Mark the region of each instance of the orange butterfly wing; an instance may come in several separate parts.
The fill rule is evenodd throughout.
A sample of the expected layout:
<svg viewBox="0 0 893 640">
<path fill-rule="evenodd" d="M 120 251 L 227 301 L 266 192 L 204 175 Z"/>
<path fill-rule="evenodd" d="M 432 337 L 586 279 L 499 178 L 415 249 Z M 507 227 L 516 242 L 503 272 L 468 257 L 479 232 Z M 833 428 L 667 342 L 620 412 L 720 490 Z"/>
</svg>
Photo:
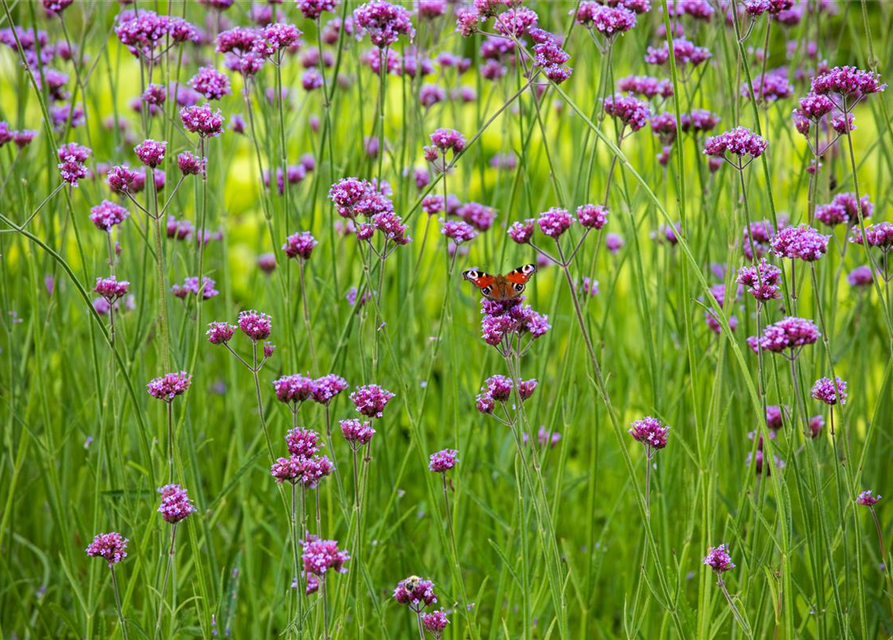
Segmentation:
<svg viewBox="0 0 893 640">
<path fill-rule="evenodd" d="M 536 264 L 526 264 L 514 270 L 505 276 L 505 279 L 512 284 L 526 284 L 530 278 L 537 270 Z"/>
</svg>

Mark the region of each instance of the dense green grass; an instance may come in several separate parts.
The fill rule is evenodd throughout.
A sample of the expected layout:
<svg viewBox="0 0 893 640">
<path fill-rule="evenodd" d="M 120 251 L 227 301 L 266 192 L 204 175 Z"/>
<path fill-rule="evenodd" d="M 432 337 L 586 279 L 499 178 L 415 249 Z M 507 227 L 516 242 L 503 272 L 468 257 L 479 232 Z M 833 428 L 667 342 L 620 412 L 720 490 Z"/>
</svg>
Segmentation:
<svg viewBox="0 0 893 640">
<path fill-rule="evenodd" d="M 795 300 L 790 260 L 784 261 L 784 299 L 763 309 L 761 326 L 791 313 L 816 321 L 827 339 L 805 348 L 796 363 L 801 399 L 797 400 L 787 359 L 765 352 L 762 374 L 745 338 L 758 332 L 753 299 L 744 294 L 720 311 L 707 287 L 725 283 L 725 300 L 735 299 L 734 271 L 748 263 L 739 245 L 746 220 L 810 220 L 811 205 L 857 188 L 874 203 L 874 221 L 890 219 L 893 152 L 888 94 L 873 95 L 856 109 L 856 130 L 828 153 L 814 188 L 805 169 L 812 156 L 789 118 L 809 79 L 793 80 L 794 68 L 813 68 L 801 45 L 789 57 L 785 42 L 815 41 L 830 66 L 852 64 L 890 77 L 892 9 L 887 3 L 837 2 L 837 13 L 770 30 L 768 68 L 789 67 L 795 97 L 758 109 L 738 88 L 764 66 L 754 53 L 768 35 L 765 16 L 740 48 L 732 25 L 681 18 L 689 37 L 715 54 L 693 73 L 644 65 L 645 47 L 659 43 L 660 0 L 605 58 L 571 17 L 574 2 L 530 2 L 544 28 L 566 35 L 574 75 L 535 100 L 520 62 L 495 84 L 480 77 L 479 37 L 461 39 L 449 18 L 418 24 L 417 44 L 433 57 L 446 50 L 474 60 L 467 75 L 388 76 L 386 92 L 361 57 L 370 44 L 347 38 L 327 47 L 350 84 L 336 87 L 327 68 L 328 111 L 321 90 L 304 92 L 298 58 L 265 67 L 250 94 L 255 127 L 208 141 L 208 181 L 186 178 L 168 212 L 223 235 L 199 252 L 197 242 L 155 239 L 154 223 L 125 199 L 132 216 L 112 234 L 122 250 L 115 273 L 130 282 L 136 308 L 116 315 L 113 350 L 107 320 L 93 311 L 93 282 L 109 273 L 106 237 L 89 222 L 89 209 L 110 195 L 104 179 L 89 179 L 44 201 L 60 184 L 55 148 L 72 140 L 93 148 L 89 164 L 139 164 L 131 148 L 145 138 L 169 140 L 165 200 L 177 182 L 176 153 L 195 146 L 169 100 L 165 115 L 146 120 L 129 110 L 147 77 L 112 32 L 117 3 L 84 1 L 51 20 L 36 2 L 4 0 L 0 27 L 39 25 L 53 42 L 69 40 L 88 55 L 81 63 L 54 62 L 69 75 L 67 89 L 85 109 L 86 126 L 52 134 L 47 96 L 10 47 L 0 51 L 0 121 L 41 132 L 21 154 L 11 143 L 0 149 L 0 258 L 2 443 L 0 458 L 0 635 L 4 638 L 122 638 L 109 570 L 83 551 L 96 533 L 117 530 L 129 539 L 129 557 L 115 568 L 128 637 L 288 637 L 294 610 L 290 486 L 274 484 L 263 423 L 279 456 L 293 415 L 274 397 L 272 381 L 285 373 L 340 374 L 354 387 L 375 382 L 397 394 L 375 426 L 369 463 L 361 461 L 362 510 L 358 528 L 351 452 L 334 421 L 357 416 L 345 392 L 330 407 L 334 434 L 325 449 L 339 471 L 319 486 L 321 533 L 352 553 L 347 572 L 327 578 L 328 626 L 332 638 L 408 638 L 418 634 L 415 615 L 391 597 L 397 582 L 413 574 L 432 580 L 451 621 L 444 638 L 887 638 L 893 633 L 893 605 L 871 512 L 854 501 L 864 488 L 885 495 L 890 481 L 893 292 L 884 283 L 859 291 L 847 284 L 846 274 L 868 260 L 839 226 L 815 271 L 798 263 Z M 499 274 L 537 258 L 532 248 L 509 241 L 507 226 L 553 208 L 606 200 L 611 212 L 605 229 L 588 235 L 570 267 L 569 279 L 596 278 L 601 292 L 575 300 L 560 266 L 543 266 L 526 291 L 529 305 L 548 316 L 552 327 L 521 359 L 507 361 L 481 339 L 479 295 L 459 274 L 471 266 Z M 662 147 L 648 126 L 618 142 L 616 122 L 602 116 L 600 100 L 620 77 L 635 73 L 671 79 L 677 96 L 651 110 L 679 115 L 703 107 L 722 116 L 717 133 L 739 124 L 763 132 L 769 150 L 739 175 L 728 165 L 710 174 L 699 137 L 680 135 L 667 168 L 655 161 Z M 414 240 L 380 264 L 339 233 L 327 189 L 345 176 L 386 179 Z M 144 391 L 150 379 L 180 369 L 193 374 L 192 387 L 173 402 L 175 473 L 199 509 L 178 527 L 171 578 L 161 599 L 172 527 L 159 516 L 156 488 L 168 482 L 167 408 Z M 204 335 L 208 321 L 232 321 L 245 308 L 271 313 L 276 352 L 259 373 L 260 412 L 252 373 Z M 499 218 L 451 261 L 436 217 L 429 221 L 419 204 L 427 190 L 493 206 Z M 536 378 L 540 385 L 510 427 L 474 410 L 482 381 L 495 374 Z M 457 128 L 470 143 L 447 177 L 418 192 L 411 176 L 437 127 Z M 791 406 L 792 415 L 766 449 L 786 464 L 761 477 L 747 460 L 757 446 L 747 433 L 766 433 L 765 404 Z M 625 431 L 645 414 L 672 426 L 667 447 L 655 456 L 645 503 L 645 451 Z M 161 248 L 165 289 L 199 273 L 215 278 L 220 295 L 199 305 L 160 295 L 156 258 Z M 313 154 L 317 168 L 282 195 L 264 188 L 257 170 Z M 213 49 L 178 48 L 154 71 L 163 83 L 187 81 Z M 849 403 L 834 409 L 836 436 L 831 438 L 829 409 L 808 396 L 813 381 L 832 372 L 848 382 Z M 303 274 L 279 247 L 295 231 L 312 231 L 318 244 Z M 476 89 L 477 100 L 418 106 L 424 83 Z M 723 576 L 733 608 L 701 558 L 719 543 L 728 543 L 736 568 Z M 448 509 L 440 477 L 428 471 L 428 455 L 445 448 L 458 449 L 460 462 L 447 476 Z M 323 638 L 323 604 L 318 594 L 301 600 L 305 637 Z M 208 10 L 199 4 L 139 2 L 202 25 Z M 230 72 L 234 93 L 219 103 L 224 115 L 249 117 L 239 76 Z M 277 6 L 305 32 L 303 51 L 316 48 L 316 27 L 289 2 Z M 382 97 L 387 153 L 374 160 L 364 153 L 364 136 L 377 137 Z M 327 411 L 306 402 L 297 423 L 325 434 Z M 555 447 L 520 445 L 520 434 L 543 428 L 562 435 Z M 820 438 L 805 438 L 805 418 L 822 413 L 827 422 Z M 367 304 L 353 307 L 345 297 L 351 287 L 376 291 Z M 281 86 L 294 92 L 280 110 L 263 95 Z M 615 256 L 604 247 L 606 232 L 622 234 L 627 243 Z M 266 252 L 275 252 L 279 268 L 266 276 L 255 263 Z M 660 242 L 660 226 L 679 222 L 678 244 Z M 237 2 L 224 18 L 245 25 L 249 3 Z M 888 539 L 891 519 L 884 499 L 874 509 Z M 513 154 L 515 169 L 490 167 L 494 154 Z M 703 321 L 708 308 L 723 315 L 718 335 Z M 560 239 L 565 251 L 583 236 L 578 224 Z M 248 359 L 252 343 L 238 334 L 231 346 Z M 556 245 L 537 230 L 533 242 L 552 253 Z M 126 120 L 133 138 L 102 124 Z M 312 532 L 316 491 L 306 494 Z"/>
</svg>

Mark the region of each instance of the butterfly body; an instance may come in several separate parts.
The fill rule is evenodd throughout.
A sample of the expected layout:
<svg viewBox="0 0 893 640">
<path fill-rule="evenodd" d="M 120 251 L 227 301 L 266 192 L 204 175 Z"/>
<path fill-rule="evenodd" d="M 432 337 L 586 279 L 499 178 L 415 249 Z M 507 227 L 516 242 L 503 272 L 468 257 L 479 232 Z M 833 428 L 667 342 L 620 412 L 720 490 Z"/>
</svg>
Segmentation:
<svg viewBox="0 0 893 640">
<path fill-rule="evenodd" d="M 497 301 L 508 300 L 519 296 L 525 289 L 530 277 L 538 270 L 535 264 L 526 264 L 505 275 L 492 275 L 485 272 L 474 270 L 463 271 L 463 277 L 473 283 L 487 299 Z"/>
</svg>

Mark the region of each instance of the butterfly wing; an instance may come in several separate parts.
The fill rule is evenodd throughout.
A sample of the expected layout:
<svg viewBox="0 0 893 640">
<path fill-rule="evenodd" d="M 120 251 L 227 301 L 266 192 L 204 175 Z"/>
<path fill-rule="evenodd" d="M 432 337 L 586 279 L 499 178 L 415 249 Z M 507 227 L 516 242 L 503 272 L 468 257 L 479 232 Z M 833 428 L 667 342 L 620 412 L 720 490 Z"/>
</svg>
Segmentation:
<svg viewBox="0 0 893 640">
<path fill-rule="evenodd" d="M 462 275 L 466 279 L 473 283 L 481 292 L 484 296 L 490 298 L 494 293 L 494 285 L 496 281 L 496 277 L 487 273 L 475 270 L 465 270 Z"/>
<path fill-rule="evenodd" d="M 526 264 L 514 270 L 504 277 L 508 284 L 509 297 L 515 297 L 521 294 L 526 287 L 526 284 L 537 270 L 536 264 Z"/>
</svg>

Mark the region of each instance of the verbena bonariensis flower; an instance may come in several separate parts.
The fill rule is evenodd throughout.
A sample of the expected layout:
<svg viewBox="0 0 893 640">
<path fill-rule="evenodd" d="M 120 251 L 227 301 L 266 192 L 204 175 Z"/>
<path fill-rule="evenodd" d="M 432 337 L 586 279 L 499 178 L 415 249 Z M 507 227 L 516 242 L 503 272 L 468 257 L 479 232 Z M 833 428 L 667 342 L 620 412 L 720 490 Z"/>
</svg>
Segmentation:
<svg viewBox="0 0 893 640">
<path fill-rule="evenodd" d="M 712 131 L 717 125 L 722 118 L 706 109 L 696 109 L 688 113 L 682 114 L 680 123 L 681 129 L 684 133 L 692 133 L 696 135 Z"/>
<path fill-rule="evenodd" d="M 781 276 L 781 270 L 762 259 L 758 266 L 743 266 L 739 271 L 736 279 L 737 283 L 747 288 L 749 293 L 759 302 L 766 302 L 780 298 L 780 290 L 777 286 Z"/>
<path fill-rule="evenodd" d="M 749 98 L 752 90 L 757 102 L 770 104 L 782 99 L 786 99 L 793 96 L 793 88 L 789 82 L 786 74 L 775 71 L 771 71 L 752 80 L 751 84 L 744 83 L 741 87 L 740 92 L 742 97 Z"/>
<path fill-rule="evenodd" d="M 347 381 L 343 378 L 335 374 L 328 374 L 314 380 L 313 400 L 318 403 L 327 406 L 331 403 L 334 398 L 349 387 Z"/>
<path fill-rule="evenodd" d="M 123 193 L 132 192 L 137 179 L 136 173 L 130 169 L 125 165 L 111 167 L 108 172 L 107 178 L 110 189 L 114 192 L 119 193 Z"/>
<path fill-rule="evenodd" d="M 516 221 L 509 227 L 508 232 L 509 237 L 515 242 L 519 244 L 528 244 L 533 236 L 536 220 L 531 218 L 520 222 Z"/>
<path fill-rule="evenodd" d="M 619 4 L 615 6 L 608 6 L 589 0 L 580 3 L 576 15 L 576 22 L 586 28 L 601 34 L 610 41 L 636 26 L 636 14 Z"/>
<path fill-rule="evenodd" d="M 461 133 L 454 129 L 438 128 L 430 136 L 431 144 L 444 154 L 448 151 L 451 151 L 455 154 L 464 150 L 466 142 Z"/>
<path fill-rule="evenodd" d="M 628 432 L 635 440 L 645 446 L 650 458 L 653 450 L 659 450 L 665 447 L 667 443 L 668 434 L 670 427 L 664 425 L 657 419 L 647 416 L 639 420 L 633 422 Z"/>
<path fill-rule="evenodd" d="M 159 15 L 154 12 L 142 9 L 139 11 L 122 14 L 115 29 L 116 34 L 120 42 L 125 45 L 134 56 L 152 59 L 157 48 L 170 46 L 166 43 L 180 43 L 188 41 L 198 42 L 199 34 L 195 27 L 181 18 L 163 15 Z"/>
<path fill-rule="evenodd" d="M 302 261 L 309 260 L 313 249 L 318 243 L 310 232 L 300 232 L 287 237 L 286 242 L 281 248 L 289 258 L 296 258 Z"/>
<path fill-rule="evenodd" d="M 825 236 L 805 223 L 795 227 L 788 227 L 779 231 L 770 242 L 774 254 L 782 258 L 797 259 L 812 262 L 820 259 L 827 251 L 829 236 Z"/>
<path fill-rule="evenodd" d="M 440 610 L 423 614 L 421 619 L 424 629 L 430 633 L 436 640 L 440 640 L 445 629 L 449 621 L 446 613 L 442 607 Z"/>
<path fill-rule="evenodd" d="M 289 453 L 294 456 L 309 458 L 317 454 L 322 446 L 318 433 L 312 430 L 298 427 L 289 430 L 285 437 Z"/>
<path fill-rule="evenodd" d="M 575 222 L 574 218 L 569 214 L 567 210 L 559 207 L 553 207 L 540 214 L 537 223 L 543 233 L 548 236 L 556 240 Z"/>
<path fill-rule="evenodd" d="M 827 95 L 835 94 L 843 98 L 843 103 L 835 106 L 846 109 L 851 108 L 859 101 L 868 95 L 884 91 L 887 84 L 881 84 L 878 75 L 872 72 L 860 70 L 851 66 L 835 67 L 817 76 L 812 80 L 811 89 L 814 94 Z"/>
<path fill-rule="evenodd" d="M 472 226 L 464 221 L 446 220 L 441 219 L 441 234 L 457 245 L 473 240 L 478 235 L 478 231 Z"/>
<path fill-rule="evenodd" d="M 337 541 L 320 539 L 312 535 L 303 541 L 302 557 L 304 570 L 307 574 L 311 574 L 322 577 L 328 572 L 347 573 L 347 568 L 343 565 L 351 559 L 346 551 L 338 550 Z"/>
<path fill-rule="evenodd" d="M 870 286 L 873 282 L 873 274 L 871 268 L 865 265 L 862 265 L 852 270 L 847 276 L 847 282 L 854 287 L 865 287 Z"/>
<path fill-rule="evenodd" d="M 738 164 L 730 163 L 740 169 L 751 161 L 744 163 L 743 158 L 748 157 L 752 159 L 761 156 L 768 146 L 768 141 L 744 127 L 736 127 L 717 136 L 707 138 L 704 149 L 704 154 L 711 156 L 726 158 L 727 153 L 738 157 Z"/>
<path fill-rule="evenodd" d="M 186 489 L 177 484 L 170 484 L 157 489 L 161 496 L 161 502 L 158 509 L 165 521 L 171 524 L 176 524 L 187 518 L 190 514 L 194 513 L 196 509 L 188 495 Z"/>
<path fill-rule="evenodd" d="M 416 576 L 412 576 L 400 581 L 394 591 L 393 596 L 398 603 L 406 605 L 412 610 L 418 613 L 425 608 L 437 602 L 437 597 L 434 591 L 434 585 L 432 581 L 422 579 Z"/>
<path fill-rule="evenodd" d="M 87 177 L 88 171 L 85 165 L 86 161 L 92 153 L 91 149 L 76 143 L 68 143 L 60 146 L 58 150 L 58 157 L 60 161 L 58 166 L 62 180 L 73 187 L 77 187 L 80 180 Z"/>
<path fill-rule="evenodd" d="M 808 424 L 809 434 L 812 439 L 818 438 L 822 431 L 825 425 L 825 419 L 820 415 L 816 415 L 811 418 Z"/>
<path fill-rule="evenodd" d="M 177 397 L 184 394 L 191 385 L 192 376 L 183 371 L 176 373 L 169 373 L 165 375 L 154 379 L 148 383 L 147 388 L 148 392 L 152 397 L 170 403 Z"/>
<path fill-rule="evenodd" d="M 338 4 L 338 0 L 296 0 L 296 5 L 306 19 L 318 20 L 324 12 L 333 13 Z"/>
<path fill-rule="evenodd" d="M 171 290 L 171 294 L 178 298 L 183 299 L 190 295 L 198 297 L 201 292 L 201 300 L 207 300 L 219 295 L 219 291 L 215 288 L 216 282 L 207 276 L 203 276 L 201 287 L 199 285 L 198 277 L 192 276 L 185 278 L 183 285 L 174 284 Z"/>
<path fill-rule="evenodd" d="M 381 418 L 385 407 L 396 395 L 376 384 L 371 384 L 358 387 L 350 396 L 350 400 L 355 406 L 357 411 L 363 415 L 372 418 Z"/>
<path fill-rule="evenodd" d="M 125 296 L 128 292 L 130 283 L 127 281 L 118 281 L 115 276 L 105 278 L 97 278 L 96 284 L 94 288 L 94 292 L 112 303 Z"/>
<path fill-rule="evenodd" d="M 436 473 L 444 473 L 455 467 L 459 461 L 457 457 L 458 451 L 451 449 L 444 449 L 429 456 L 429 470 Z"/>
<path fill-rule="evenodd" d="M 197 134 L 203 138 L 218 137 L 224 130 L 223 125 L 225 120 L 220 110 L 213 111 L 209 105 L 205 104 L 200 106 L 196 105 L 185 107 L 180 112 L 180 116 L 184 127 L 189 131 Z"/>
<path fill-rule="evenodd" d="M 684 66 L 690 65 L 694 67 L 698 66 L 712 57 L 711 52 L 705 47 L 697 46 L 683 37 L 673 39 L 674 51 L 674 55 L 677 65 Z M 665 41 L 661 48 L 647 47 L 646 51 L 645 62 L 649 64 L 662 65 L 666 63 L 669 59 L 669 46 Z"/>
<path fill-rule="evenodd" d="M 790 354 L 785 356 L 793 360 L 803 346 L 814 344 L 821 335 L 814 323 L 806 319 L 789 316 L 779 321 L 766 327 L 758 343 L 761 348 L 776 353 L 782 354 L 789 349 Z"/>
<path fill-rule="evenodd" d="M 794 5 L 794 0 L 745 0 L 744 4 L 744 8 L 747 14 L 754 17 L 767 13 L 771 15 L 777 15 L 784 11 L 790 10 Z"/>
<path fill-rule="evenodd" d="M 101 557 L 105 559 L 110 567 L 123 560 L 127 557 L 127 545 L 129 540 L 125 538 L 119 533 L 115 532 L 97 534 L 86 549 L 87 555 L 91 557 Z"/>
<path fill-rule="evenodd" d="M 293 405 L 297 405 L 312 398 L 316 387 L 315 380 L 300 374 L 284 375 L 273 382 L 276 398 L 281 402 Z"/>
<path fill-rule="evenodd" d="M 532 342 L 546 333 L 551 327 L 546 316 L 534 311 L 529 305 L 524 305 L 519 297 L 508 300 L 496 301 L 485 299 L 481 301 L 483 318 L 481 322 L 482 336 L 486 343 L 497 348 L 503 356 L 517 350 L 523 354 Z M 521 337 L 529 334 L 530 338 L 528 343 L 519 347 L 517 343 Z"/>
<path fill-rule="evenodd" d="M 117 204 L 104 199 L 100 204 L 91 208 L 90 219 L 97 228 L 110 233 L 114 226 L 121 224 L 129 217 L 129 211 L 125 208 Z"/>
<path fill-rule="evenodd" d="M 271 474 L 277 483 L 289 482 L 294 485 L 299 484 L 306 488 L 315 488 L 322 479 L 334 472 L 334 466 L 326 456 L 305 457 L 296 455 L 292 455 L 288 458 L 279 457 L 271 467 Z"/>
<path fill-rule="evenodd" d="M 870 247 L 879 248 L 885 254 L 893 245 L 893 224 L 887 221 L 866 226 L 863 234 L 862 229 L 857 227 L 853 229 L 849 238 L 849 242 L 861 245 L 866 244 Z"/>
<path fill-rule="evenodd" d="M 495 21 L 494 28 L 496 32 L 507 37 L 518 39 L 522 38 L 532 29 L 537 27 L 539 18 L 535 11 L 523 6 L 510 8 L 510 9 L 500 14 Z"/>
<path fill-rule="evenodd" d="M 774 430 L 780 429 L 783 425 L 783 422 L 785 418 L 785 414 L 789 412 L 789 408 L 787 406 L 783 408 L 777 405 L 768 405 L 766 409 L 766 413 L 767 427 Z"/>
<path fill-rule="evenodd" d="M 619 90 L 625 92 L 635 95 L 639 95 L 649 99 L 657 97 L 668 98 L 673 96 L 673 85 L 669 80 L 656 78 L 651 76 L 630 76 L 619 79 L 617 85 Z"/>
<path fill-rule="evenodd" d="M 651 115 L 650 109 L 647 104 L 631 96 L 624 96 L 617 94 L 605 98 L 604 103 L 604 110 L 606 114 L 615 117 L 621 121 L 624 126 L 628 127 L 633 131 L 637 131 L 645 126 L 648 122 Z"/>
<path fill-rule="evenodd" d="M 392 201 L 384 192 L 368 181 L 351 177 L 339 180 L 330 188 L 329 197 L 335 205 L 337 211 L 342 217 L 353 218 L 360 216 L 370 217 L 382 213 L 393 213 L 394 209 Z"/>
<path fill-rule="evenodd" d="M 813 398 L 831 406 L 838 404 L 842 405 L 846 405 L 847 397 L 847 383 L 839 377 L 836 377 L 836 383 L 826 376 L 817 380 L 814 385 L 811 392 Z"/>
<path fill-rule="evenodd" d="M 207 100 L 211 101 L 220 99 L 231 94 L 231 87 L 230 82 L 227 76 L 213 67 L 209 66 L 205 66 L 200 68 L 196 74 L 187 83 Z"/>
<path fill-rule="evenodd" d="M 709 547 L 707 556 L 703 559 L 703 563 L 711 568 L 716 574 L 720 575 L 723 573 L 735 568 L 728 551 L 728 545 L 722 544 L 717 547 Z"/>
<path fill-rule="evenodd" d="M 233 337 L 237 329 L 236 325 L 232 325 L 225 322 L 211 322 L 207 331 L 206 334 L 210 343 L 216 345 L 223 344 L 227 344 Z"/>
<path fill-rule="evenodd" d="M 167 141 L 157 141 L 148 139 L 135 147 L 134 151 L 142 163 L 149 167 L 154 168 L 163 163 L 167 145 Z"/>
<path fill-rule="evenodd" d="M 479 231 L 486 231 L 491 228 L 497 216 L 496 210 L 492 208 L 476 202 L 469 202 L 462 205 L 458 208 L 457 213 L 464 221 Z"/>
<path fill-rule="evenodd" d="M 625 241 L 621 235 L 616 233 L 607 233 L 605 240 L 606 247 L 612 254 L 616 255 L 625 244 Z"/>
<path fill-rule="evenodd" d="M 864 506 L 872 507 L 876 504 L 881 500 L 882 496 L 878 495 L 872 495 L 872 490 L 865 490 L 858 495 L 857 500 L 857 504 Z"/>
<path fill-rule="evenodd" d="M 189 151 L 178 154 L 177 161 L 179 170 L 183 176 L 196 175 L 206 176 L 207 158 L 200 157 Z"/>
<path fill-rule="evenodd" d="M 279 22 L 275 22 L 265 26 L 258 32 L 258 36 L 253 43 L 253 52 L 264 58 L 271 59 L 278 64 L 283 52 L 299 44 L 302 33 L 295 25 Z"/>
<path fill-rule="evenodd" d="M 545 426 L 541 426 L 537 433 L 537 439 L 541 447 L 549 446 L 551 448 L 556 447 L 560 441 L 562 437 L 559 432 L 552 432 L 551 435 Z M 529 434 L 525 432 L 522 435 L 522 440 L 525 445 L 529 442 Z"/>
<path fill-rule="evenodd" d="M 372 0 L 357 8 L 354 12 L 354 21 L 358 29 L 357 36 L 368 34 L 373 45 L 380 48 L 388 47 L 396 42 L 400 36 L 407 36 L 411 42 L 415 36 L 415 30 L 412 24 L 409 12 L 402 7 L 382 0 Z"/>
<path fill-rule="evenodd" d="M 570 60 L 570 55 L 562 49 L 557 40 L 552 34 L 536 27 L 530 30 L 528 34 L 537 43 L 533 46 L 534 58 L 534 67 L 539 68 L 549 80 L 556 84 L 560 84 L 567 80 L 572 73 L 572 69 L 566 64 Z"/>
<path fill-rule="evenodd" d="M 361 421 L 357 419 L 340 420 L 340 429 L 346 441 L 350 444 L 353 449 L 368 444 L 375 433 L 375 430 L 368 421 Z"/>
<path fill-rule="evenodd" d="M 272 328 L 272 320 L 270 316 L 264 313 L 253 310 L 239 312 L 238 321 L 238 326 L 243 333 L 255 342 L 266 339 L 270 336 Z"/>
</svg>

